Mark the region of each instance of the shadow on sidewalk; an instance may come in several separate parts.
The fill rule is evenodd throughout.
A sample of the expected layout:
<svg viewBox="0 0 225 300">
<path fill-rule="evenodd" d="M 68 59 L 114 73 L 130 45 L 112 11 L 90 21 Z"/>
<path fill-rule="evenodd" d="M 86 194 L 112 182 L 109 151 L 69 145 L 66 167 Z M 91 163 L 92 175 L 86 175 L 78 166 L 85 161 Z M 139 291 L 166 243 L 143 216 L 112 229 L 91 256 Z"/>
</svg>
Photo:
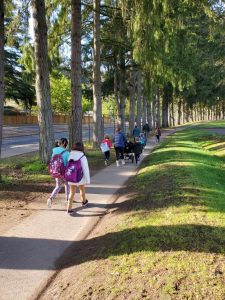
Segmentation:
<svg viewBox="0 0 225 300">
<path fill-rule="evenodd" d="M 0 269 L 29 270 L 55 270 L 80 264 L 84 262 L 100 259 L 105 259 L 112 255 L 120 255 L 133 253 L 141 251 L 184 251 L 210 253 L 221 254 L 225 254 L 225 227 L 216 227 L 197 225 L 181 225 L 177 226 L 148 226 L 139 228 L 135 228 L 107 234 L 102 236 L 76 242 L 67 241 L 43 239 L 36 239 L 9 237 L 0 237 Z M 67 249 L 62 257 L 56 261 L 55 267 L 49 264 L 51 256 L 65 248 Z M 28 253 L 33 253 L 33 255 L 24 258 L 24 252 L 25 248 Z M 34 254 L 38 252 L 38 256 Z"/>
</svg>

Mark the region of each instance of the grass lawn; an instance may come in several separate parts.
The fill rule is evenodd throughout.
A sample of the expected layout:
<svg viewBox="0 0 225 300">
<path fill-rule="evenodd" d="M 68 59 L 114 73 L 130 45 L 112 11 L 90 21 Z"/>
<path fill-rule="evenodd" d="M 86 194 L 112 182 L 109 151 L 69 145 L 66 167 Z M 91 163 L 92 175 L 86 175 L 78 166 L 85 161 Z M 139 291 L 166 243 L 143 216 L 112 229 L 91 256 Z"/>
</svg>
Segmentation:
<svg viewBox="0 0 225 300">
<path fill-rule="evenodd" d="M 0 185 L 3 188 L 13 183 L 14 185 L 19 184 L 23 182 L 33 182 L 33 184 L 38 183 L 49 182 L 53 182 L 49 175 L 48 166 L 40 161 L 38 154 L 28 154 L 7 158 L 1 160 L 0 168 L 2 173 L 2 181 Z M 104 162 L 103 153 L 98 149 L 94 149 L 87 146 L 85 150 L 85 153 L 87 157 L 91 174 L 93 174 L 101 170 L 104 166 Z M 111 154 L 111 160 L 114 161 L 115 157 L 114 151 L 112 149 Z"/>
<path fill-rule="evenodd" d="M 161 143 L 142 165 L 138 174 L 129 181 L 126 191 L 127 195 L 122 202 L 116 203 L 112 209 L 110 222 L 101 222 L 94 235 L 88 240 L 75 245 L 70 260 L 69 264 L 62 266 L 66 269 L 55 282 L 53 288 L 57 299 L 64 299 L 71 295 L 75 295 L 73 299 L 219 299 L 225 299 L 225 148 L 224 144 L 225 136 L 219 136 L 205 130 L 205 125 L 178 132 Z M 72 271 L 74 267 L 82 276 L 76 276 Z M 224 127 L 224 122 L 217 126 Z"/>
</svg>

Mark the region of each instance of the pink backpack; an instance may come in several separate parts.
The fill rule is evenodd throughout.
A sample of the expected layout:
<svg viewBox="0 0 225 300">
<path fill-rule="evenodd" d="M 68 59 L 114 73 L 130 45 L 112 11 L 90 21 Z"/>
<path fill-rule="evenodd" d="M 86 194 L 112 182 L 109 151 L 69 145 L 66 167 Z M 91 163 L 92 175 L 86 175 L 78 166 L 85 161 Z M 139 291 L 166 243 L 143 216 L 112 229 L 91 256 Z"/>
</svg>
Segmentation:
<svg viewBox="0 0 225 300">
<path fill-rule="evenodd" d="M 65 151 L 67 151 L 66 149 L 59 154 L 53 155 L 51 159 L 48 167 L 50 175 L 53 177 L 51 178 L 60 178 L 64 177 L 65 169 L 63 158 L 62 156 Z"/>
<path fill-rule="evenodd" d="M 76 183 L 80 182 L 83 177 L 83 171 L 81 163 L 81 158 L 84 156 L 84 155 L 80 157 L 80 159 L 76 160 L 76 161 L 72 159 L 69 160 L 65 170 L 65 174 L 64 177 L 66 181 Z"/>
</svg>

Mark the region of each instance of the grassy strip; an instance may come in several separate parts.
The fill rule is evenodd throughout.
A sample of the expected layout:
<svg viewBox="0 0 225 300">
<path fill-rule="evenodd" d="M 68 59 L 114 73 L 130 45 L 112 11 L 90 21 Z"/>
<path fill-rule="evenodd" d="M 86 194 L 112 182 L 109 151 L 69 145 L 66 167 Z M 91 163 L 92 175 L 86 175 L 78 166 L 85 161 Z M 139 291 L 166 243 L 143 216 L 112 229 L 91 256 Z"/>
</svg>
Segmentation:
<svg viewBox="0 0 225 300">
<path fill-rule="evenodd" d="M 13 183 L 14 185 L 24 183 L 22 182 L 36 183 L 40 184 L 46 182 L 52 182 L 52 179 L 50 178 L 47 165 L 42 163 L 38 155 L 26 154 L 28 155 L 23 155 L 11 158 L 2 159 L 0 167 L 2 174 L 2 182 L 0 183 L 0 187 L 4 188 L 7 187 Z M 104 167 L 104 160 L 102 152 L 98 149 L 92 149 L 91 147 L 87 147 L 85 153 L 87 157 L 89 163 L 89 167 L 92 175 Z M 112 152 L 111 157 L 111 161 L 115 160 L 114 150 L 110 152 Z"/>
<path fill-rule="evenodd" d="M 196 127 L 191 130 L 182 131 L 166 139 L 149 157 L 144 163 L 138 175 L 130 181 L 127 189 L 131 193 L 131 197 L 117 207 L 121 214 L 116 216 L 117 222 L 116 226 L 108 228 L 104 234 L 83 243 L 84 249 L 90 247 L 95 249 L 95 254 L 83 253 L 83 260 L 70 263 L 79 265 L 83 261 L 83 267 L 87 269 L 86 291 L 82 290 L 76 291 L 77 299 L 88 299 L 88 293 L 94 299 L 225 299 L 225 293 L 225 200 L 225 187 L 224 182 L 225 174 L 223 150 L 220 146 L 222 138 Z"/>
</svg>

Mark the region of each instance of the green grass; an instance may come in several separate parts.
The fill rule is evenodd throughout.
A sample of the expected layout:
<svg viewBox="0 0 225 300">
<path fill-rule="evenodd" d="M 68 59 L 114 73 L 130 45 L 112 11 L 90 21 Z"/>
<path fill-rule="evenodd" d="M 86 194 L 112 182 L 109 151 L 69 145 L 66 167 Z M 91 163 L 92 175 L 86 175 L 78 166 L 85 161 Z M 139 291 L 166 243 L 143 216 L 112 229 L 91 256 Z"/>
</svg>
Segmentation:
<svg viewBox="0 0 225 300">
<path fill-rule="evenodd" d="M 225 128 L 225 120 L 219 120 L 217 121 L 205 122 L 201 122 L 201 123 L 197 125 L 199 129 L 200 128 Z"/>
<path fill-rule="evenodd" d="M 216 146 L 221 143 L 221 137 L 196 127 L 192 129 L 185 130 L 167 138 L 149 157 L 142 165 L 139 173 L 129 182 L 127 190 L 131 193 L 130 198 L 122 205 L 118 204 L 117 208 L 120 213 L 117 225 L 112 228 L 108 228 L 105 234 L 90 241 L 88 245 L 94 242 L 100 246 L 93 257 L 98 260 L 98 268 L 102 267 L 101 271 L 104 275 L 104 281 L 99 284 L 97 271 L 90 284 L 96 287 L 95 297 L 99 297 L 98 288 L 102 290 L 100 299 L 114 299 L 112 287 L 116 287 L 116 299 L 175 299 L 225 299 L 225 185 L 225 159 Z M 93 260 L 93 258 L 84 258 L 84 261 Z"/>
<path fill-rule="evenodd" d="M 13 183 L 16 184 L 21 184 L 28 181 L 35 184 L 45 182 L 53 182 L 49 175 L 48 168 L 47 164 L 42 163 L 38 155 L 33 155 L 27 154 L 29 155 L 25 155 L 17 157 L 2 159 L 1 162 L 0 167 L 2 174 L 2 181 L 0 185 L 3 188 L 7 187 Z M 104 167 L 104 161 L 102 152 L 98 149 L 92 149 L 90 145 L 88 147 L 86 144 L 86 149 L 85 153 L 87 157 L 89 163 L 89 167 L 92 175 L 96 172 Z M 115 158 L 114 151 L 113 150 L 111 156 L 112 162 Z"/>
</svg>

